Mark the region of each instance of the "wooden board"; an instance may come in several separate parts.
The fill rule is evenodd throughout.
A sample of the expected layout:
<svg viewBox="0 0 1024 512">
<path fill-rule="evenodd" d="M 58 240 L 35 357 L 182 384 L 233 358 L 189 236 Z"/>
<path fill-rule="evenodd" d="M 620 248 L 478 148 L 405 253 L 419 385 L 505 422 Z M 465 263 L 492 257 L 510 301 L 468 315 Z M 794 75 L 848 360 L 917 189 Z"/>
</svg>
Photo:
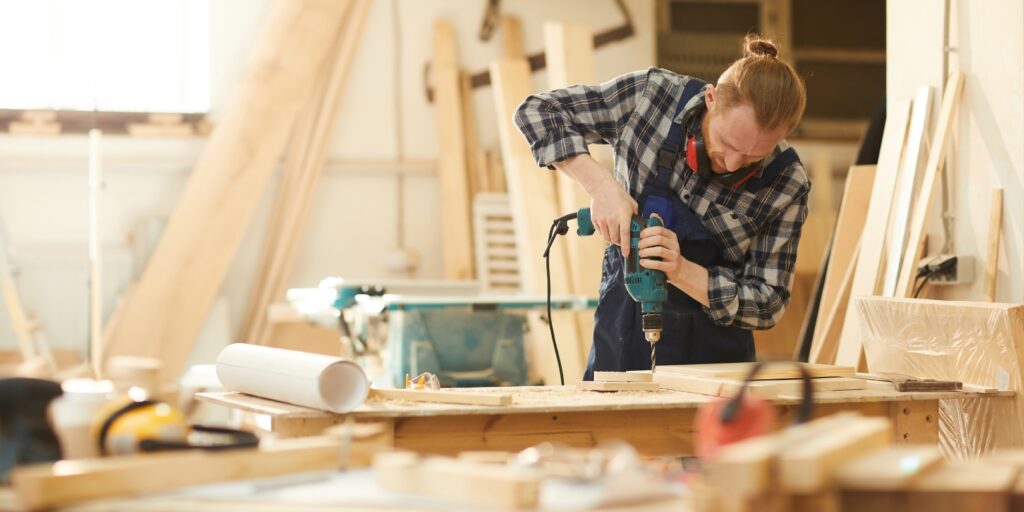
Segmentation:
<svg viewBox="0 0 1024 512">
<path fill-rule="evenodd" d="M 888 446 L 892 440 L 892 428 L 888 419 L 882 418 L 853 418 L 837 425 L 832 430 L 813 437 L 782 452 L 779 459 L 779 481 L 784 492 L 799 494 L 811 494 L 826 490 L 831 481 L 832 472 L 841 465 L 871 451 Z"/>
<path fill-rule="evenodd" d="M 889 100 L 886 122 L 875 179 L 872 186 L 871 199 L 867 215 L 864 219 L 864 229 L 854 277 L 851 287 L 851 297 L 877 294 L 878 282 L 883 263 L 885 244 L 884 236 L 889 217 L 892 199 L 905 139 L 910 107 L 909 100 Z M 862 339 L 856 314 L 849 314 L 849 307 L 845 317 L 835 360 L 836 364 L 859 367 L 863 360 Z"/>
<path fill-rule="evenodd" d="M 837 314 L 834 310 L 838 302 L 843 314 L 848 298 L 842 298 L 842 288 L 848 277 L 851 282 L 856 260 L 856 252 L 864 227 L 863 220 L 867 214 L 871 191 L 876 171 L 876 165 L 852 166 L 848 171 L 843 195 L 837 219 L 819 307 L 819 315 L 815 327 L 809 361 L 817 363 L 830 363 L 834 362 L 837 337 L 826 339 L 826 334 L 831 326 L 829 319 Z"/>
<path fill-rule="evenodd" d="M 811 348 L 817 348 L 818 352 L 812 352 L 809 358 L 810 362 L 825 364 L 832 364 L 835 360 L 843 325 L 849 306 L 850 294 L 856 268 L 856 262 L 860 249 L 859 241 L 843 274 L 835 300 L 830 308 L 819 322 L 822 328 L 818 345 Z"/>
<path fill-rule="evenodd" d="M 654 380 L 661 388 L 711 396 L 732 396 L 739 392 L 743 382 L 735 379 L 708 378 L 683 375 L 677 375 L 661 372 L 659 367 L 659 371 L 654 374 Z M 751 395 L 769 399 L 783 397 L 800 397 L 803 391 L 802 381 L 789 379 L 785 380 L 753 381 L 748 386 L 748 391 Z M 860 390 L 866 387 L 865 381 L 861 379 L 841 377 L 827 377 L 812 380 L 815 392 L 832 391 Z"/>
<path fill-rule="evenodd" d="M 990 217 L 986 258 L 985 285 L 985 296 L 988 301 L 995 302 L 996 298 L 996 288 L 997 284 L 1000 238 L 1002 227 L 1003 189 L 994 189 L 990 209 Z"/>
<path fill-rule="evenodd" d="M 931 143 L 929 156 L 923 172 L 923 177 L 918 197 L 908 230 L 907 248 L 917 247 L 925 235 L 928 216 L 936 189 L 936 183 L 940 178 L 945 162 L 946 153 L 953 135 L 953 124 L 956 119 L 964 78 L 962 73 L 956 72 L 951 76 L 946 85 L 936 129 Z M 917 260 L 904 260 L 896 290 L 896 297 L 910 297 L 912 293 L 917 269 Z"/>
<path fill-rule="evenodd" d="M 658 391 L 661 387 L 655 382 L 645 382 L 641 381 L 625 382 L 621 381 L 617 382 L 599 381 L 581 381 L 576 383 L 576 389 L 582 391 L 616 392 L 617 391 Z"/>
<path fill-rule="evenodd" d="M 599 371 L 594 371 L 594 381 L 601 382 L 652 382 L 653 378 L 650 372 L 645 373 L 631 372 Z"/>
<path fill-rule="evenodd" d="M 879 491 L 906 490 L 912 481 L 942 465 L 943 457 L 937 446 L 925 445 L 904 445 L 873 452 L 840 467 L 835 473 L 836 485 L 843 490 Z"/>
<path fill-rule="evenodd" d="M 746 378 L 755 363 L 718 363 L 714 364 L 678 365 L 659 365 L 656 373 L 666 373 L 680 375 L 689 375 L 710 378 L 724 378 L 742 380 Z M 778 365 L 769 364 L 763 367 L 754 378 L 754 380 L 798 379 L 801 375 L 795 365 L 777 364 Z M 855 371 L 854 367 L 819 364 L 811 364 L 803 363 L 802 365 L 812 378 L 829 377 L 849 377 L 854 375 Z"/>
<path fill-rule="evenodd" d="M 546 287 L 543 255 L 549 229 L 554 219 L 562 215 L 557 209 L 557 197 L 554 179 L 551 172 L 536 165 L 528 144 L 515 127 L 513 121 L 514 111 L 532 92 L 530 68 L 526 59 L 505 59 L 492 64 L 491 73 L 505 173 L 512 210 L 521 281 L 524 292 L 545 293 Z M 581 346 L 577 319 L 573 311 L 553 312 L 555 330 L 560 348 L 573 348 L 561 350 L 562 364 L 570 382 L 582 377 L 585 363 L 577 347 Z M 536 371 L 548 385 L 559 382 L 549 336 L 543 334 L 549 329 L 536 319 L 538 315 L 531 315 L 531 351 Z M 570 270 L 566 248 L 567 242 L 564 238 L 553 244 L 550 254 L 551 280 L 552 294 L 569 293 L 571 289 Z"/>
<path fill-rule="evenodd" d="M 575 84 L 589 84 L 595 81 L 593 31 L 585 25 L 553 22 L 545 22 L 544 27 L 546 68 L 548 75 L 548 84 L 551 89 L 563 88 Z M 570 235 L 557 242 L 565 244 L 570 265 L 570 285 L 573 293 L 595 298 L 599 296 L 599 289 L 606 244 L 600 235 L 585 237 L 575 236 L 574 230 L 570 229 Z M 591 198 L 587 192 L 569 176 L 561 172 L 556 172 L 556 183 L 559 201 L 558 209 L 563 215 L 590 206 Z M 593 311 L 584 311 L 576 314 L 580 335 L 577 350 L 582 361 L 586 361 L 589 354 L 594 326 Z M 594 148 L 594 154 L 610 154 L 610 150 Z"/>
<path fill-rule="evenodd" d="M 378 455 L 372 463 L 377 483 L 385 490 L 410 495 L 438 498 L 467 507 L 472 506 L 512 510 L 537 508 L 540 497 L 540 487 L 542 474 L 538 471 L 521 467 L 440 457 L 423 457 L 411 452 L 398 452 Z"/>
<path fill-rule="evenodd" d="M 372 396 L 383 399 L 412 401 L 417 402 L 430 402 L 475 405 L 489 405 L 500 406 L 512 404 L 512 398 L 511 394 L 462 392 L 443 390 L 434 391 L 399 389 L 375 389 L 370 392 Z"/>
<path fill-rule="evenodd" d="M 907 227 L 914 204 L 914 194 L 919 180 L 923 149 L 931 108 L 931 87 L 925 86 L 919 90 L 913 102 L 912 111 L 907 139 L 900 167 L 897 187 L 894 193 L 886 239 L 886 248 L 885 267 L 882 276 L 881 294 L 885 296 L 895 296 L 900 270 L 900 266 L 904 259 L 904 252 L 907 247 Z"/>
<path fill-rule="evenodd" d="M 316 196 L 321 175 L 327 159 L 328 147 L 338 121 L 340 108 L 354 54 L 360 40 L 370 6 L 370 0 L 354 0 L 333 46 L 333 50 L 310 98 L 300 113 L 287 150 L 281 181 L 276 194 L 271 217 L 267 227 L 259 269 L 247 306 L 245 328 L 242 339 L 255 344 L 268 345 L 272 332 L 268 319 L 270 306 L 285 297 L 294 264 Z"/>
<path fill-rule="evenodd" d="M 163 235 L 117 325 L 112 325 L 103 356 L 130 355 L 157 357 L 163 361 L 162 383 L 176 382 L 220 286 L 251 221 L 299 111 L 310 92 L 341 25 L 348 3 L 334 0 L 278 0 L 266 15 L 267 24 L 253 47 L 252 56 L 237 90 L 231 95 L 171 215 Z"/>
<path fill-rule="evenodd" d="M 267 447 L 221 452 L 192 451 L 95 459 L 73 460 L 17 468 L 11 473 L 12 485 L 21 503 L 30 509 L 43 509 L 90 500 L 123 496 L 132 496 L 218 482 L 269 477 L 303 472 L 333 470 L 341 465 L 341 440 L 317 437 L 278 441 Z M 350 448 L 349 466 L 367 466 L 374 450 L 365 450 L 357 444 Z"/>
<path fill-rule="evenodd" d="M 454 30 L 448 21 L 439 20 L 434 23 L 432 72 L 434 84 L 434 102 L 437 125 L 438 149 L 438 171 L 442 256 L 444 275 L 447 279 L 465 280 L 474 278 L 472 239 L 470 213 L 471 206 L 469 194 L 465 120 L 462 109 L 461 82 Z"/>
</svg>

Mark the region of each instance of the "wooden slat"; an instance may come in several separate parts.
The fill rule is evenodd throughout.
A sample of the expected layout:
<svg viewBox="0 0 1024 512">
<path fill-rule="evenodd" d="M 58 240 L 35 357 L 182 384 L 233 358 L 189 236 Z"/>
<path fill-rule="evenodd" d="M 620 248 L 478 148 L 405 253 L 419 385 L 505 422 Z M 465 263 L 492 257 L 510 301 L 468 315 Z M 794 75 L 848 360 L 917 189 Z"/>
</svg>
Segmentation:
<svg viewBox="0 0 1024 512">
<path fill-rule="evenodd" d="M 733 379 L 701 377 L 663 373 L 659 367 L 653 378 L 663 389 L 667 389 L 710 396 L 734 396 L 742 386 L 742 380 Z M 751 382 L 748 386 L 748 392 L 753 396 L 769 399 L 778 398 L 784 396 L 800 396 L 802 392 L 802 381 L 795 379 L 785 379 L 783 380 L 757 381 Z M 862 379 L 839 377 L 829 377 L 825 378 L 812 379 L 815 392 L 831 391 L 844 391 L 866 389 L 866 382 Z"/>
<path fill-rule="evenodd" d="M 341 440 L 327 438 L 305 438 L 277 442 L 266 448 L 213 452 L 193 451 L 96 459 L 60 461 L 56 463 L 21 467 L 14 470 L 11 475 L 13 487 L 21 503 L 31 510 L 55 507 L 84 501 L 121 496 L 135 496 L 189 486 L 236 480 L 255 479 L 303 472 L 333 470 L 339 467 L 341 462 Z M 352 446 L 350 465 L 365 466 L 369 464 L 371 453 L 358 446 Z"/>
<path fill-rule="evenodd" d="M 854 250 L 859 242 L 864 226 L 863 221 L 867 213 L 876 168 L 873 164 L 864 166 L 853 166 L 849 169 L 836 223 L 820 306 L 822 311 L 830 310 L 835 302 L 840 282 L 847 268 L 854 259 Z"/>
<path fill-rule="evenodd" d="M 951 76 L 946 85 L 936 129 L 930 147 L 930 154 L 926 164 L 918 198 L 908 230 L 908 241 L 906 247 L 910 248 L 917 247 L 925 234 L 927 217 L 934 197 L 936 181 L 940 178 L 944 165 L 949 141 L 952 136 L 953 123 L 956 118 L 964 78 L 962 73 L 957 72 Z M 908 297 L 912 294 L 917 268 L 917 261 L 903 261 L 899 281 L 896 288 L 896 297 Z"/>
<path fill-rule="evenodd" d="M 501 52 L 502 58 L 513 59 L 522 59 L 526 58 L 522 26 L 520 19 L 514 16 L 506 15 L 501 17 L 499 33 L 502 51 Z"/>
<path fill-rule="evenodd" d="M 851 297 L 873 295 L 877 292 L 878 280 L 882 266 L 885 247 L 884 236 L 889 217 L 893 192 L 898 174 L 899 164 L 905 140 L 910 107 L 909 100 L 890 100 L 876 175 L 872 188 L 870 205 L 865 219 L 861 245 L 851 290 Z M 856 315 L 846 314 L 835 361 L 839 365 L 859 366 L 863 360 L 862 340 Z"/>
<path fill-rule="evenodd" d="M 658 365 L 657 372 L 713 378 L 745 379 L 755 363 L 717 363 L 713 364 L 673 365 Z M 821 364 L 802 364 L 812 378 L 831 377 L 846 377 L 853 376 L 856 370 L 852 367 Z M 800 373 L 794 365 L 768 365 L 764 367 L 754 376 L 754 380 L 793 379 L 800 379 Z"/>
<path fill-rule="evenodd" d="M 643 382 L 639 381 L 629 382 L 589 381 L 581 381 L 576 383 L 576 389 L 582 391 L 616 392 L 619 391 L 658 391 L 661 387 L 655 382 Z"/>
<path fill-rule="evenodd" d="M 831 364 L 835 362 L 842 329 L 848 311 L 850 295 L 856 267 L 856 259 L 859 255 L 860 245 L 859 242 L 853 252 L 851 261 L 849 262 L 839 285 L 838 295 L 830 310 L 820 312 L 824 313 L 823 318 L 818 323 L 822 328 L 820 344 L 816 346 L 817 352 L 812 351 L 809 361 L 824 364 Z"/>
<path fill-rule="evenodd" d="M 987 250 L 987 255 L 985 278 L 985 299 L 993 303 L 996 299 L 996 292 L 998 273 L 999 250 L 1002 227 L 1003 189 L 993 189 L 992 202 L 990 208 L 990 217 Z"/>
<path fill-rule="evenodd" d="M 523 59 L 507 59 L 492 63 L 491 70 L 505 171 L 515 227 L 516 246 L 521 267 L 520 274 L 524 291 L 544 294 L 546 287 L 543 254 L 552 221 L 561 215 L 556 209 L 557 197 L 551 172 L 537 167 L 526 141 L 514 126 L 513 117 L 515 110 L 532 91 L 529 63 Z M 550 341 L 543 333 L 548 329 L 534 318 L 531 322 L 533 360 L 537 371 L 547 383 L 559 382 Z M 551 247 L 551 278 L 552 294 L 566 293 L 571 290 L 570 273 L 565 240 L 560 240 Z M 560 347 L 578 347 L 578 327 L 573 311 L 561 311 L 553 314 Z M 562 363 L 570 382 L 581 377 L 585 364 L 577 350 L 561 350 Z"/>
<path fill-rule="evenodd" d="M 837 467 L 870 451 L 886 447 L 892 442 L 892 428 L 888 419 L 877 418 L 858 418 L 854 421 L 847 421 L 828 432 L 822 433 L 782 452 L 779 458 L 779 481 L 784 492 L 799 494 L 810 494 L 826 490 L 831 480 L 831 474 Z"/>
<path fill-rule="evenodd" d="M 882 281 L 881 295 L 894 297 L 907 241 L 907 227 L 914 204 L 914 192 L 917 186 L 924 150 L 923 145 L 925 141 L 931 107 L 931 88 L 926 86 L 919 90 L 913 102 L 912 111 L 906 144 L 900 166 L 898 182 L 894 194 L 886 237 L 887 253 Z"/>
<path fill-rule="evenodd" d="M 444 277 L 450 279 L 472 279 L 474 275 L 469 193 L 465 119 L 462 107 L 461 84 L 454 30 L 448 21 L 439 20 L 434 23 L 432 72 L 434 83 L 434 101 L 437 124 L 438 150 L 438 175 L 441 210 L 440 215 Z"/>
<path fill-rule="evenodd" d="M 153 253 L 130 303 L 126 304 L 124 314 L 106 344 L 105 356 L 135 355 L 161 358 L 164 364 L 163 383 L 175 382 L 251 220 L 298 113 L 309 93 L 342 23 L 347 3 L 330 0 L 278 0 L 266 17 L 267 24 L 252 54 L 252 58 L 237 90 L 228 102 L 187 183 L 168 222 L 161 241 Z"/>
<path fill-rule="evenodd" d="M 563 88 L 575 84 L 589 84 L 595 80 L 593 33 L 586 25 L 548 22 L 544 26 L 546 59 L 549 88 L 554 89 Z M 575 230 L 571 229 L 568 237 L 561 241 L 565 243 L 569 262 L 572 293 L 585 295 L 589 297 L 598 297 L 606 244 L 599 234 L 587 237 L 575 236 Z M 559 201 L 559 211 L 565 214 L 590 206 L 591 198 L 581 185 L 562 172 L 556 172 Z M 593 311 L 576 313 L 580 334 L 576 349 L 581 360 L 586 361 L 590 352 L 594 324 Z"/>
<path fill-rule="evenodd" d="M 653 376 L 649 373 L 628 372 L 608 371 L 594 371 L 594 381 L 603 382 L 649 382 L 653 381 Z"/>
<path fill-rule="evenodd" d="M 305 228 L 307 224 L 327 155 L 331 137 L 336 127 L 342 98 L 356 48 L 371 4 L 370 0 L 353 0 L 342 28 L 334 45 L 334 50 L 311 98 L 301 114 L 290 142 L 281 187 L 276 195 L 272 219 L 265 239 L 264 252 L 257 275 L 258 280 L 250 299 L 244 340 L 263 345 L 268 344 L 271 333 L 267 313 L 270 305 L 284 297 Z"/>
<path fill-rule="evenodd" d="M 382 399 L 403 400 L 419 402 L 427 402 L 474 405 L 493 405 L 497 406 L 508 405 L 512 404 L 512 395 L 507 393 L 478 393 L 441 390 L 436 391 L 400 389 L 375 389 L 370 393 L 374 397 Z"/>
</svg>

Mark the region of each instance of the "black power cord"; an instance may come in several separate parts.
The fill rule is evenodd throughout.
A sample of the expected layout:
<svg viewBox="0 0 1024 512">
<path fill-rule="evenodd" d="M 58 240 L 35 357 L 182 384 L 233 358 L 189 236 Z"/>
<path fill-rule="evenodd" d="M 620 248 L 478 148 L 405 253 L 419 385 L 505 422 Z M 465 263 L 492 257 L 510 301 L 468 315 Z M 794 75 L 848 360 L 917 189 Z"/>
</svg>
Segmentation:
<svg viewBox="0 0 1024 512">
<path fill-rule="evenodd" d="M 558 367 L 560 380 L 561 385 L 565 385 L 563 369 L 553 327 L 553 323 L 551 299 L 551 280 L 550 257 L 550 250 L 555 238 L 560 235 L 565 235 L 568 231 L 568 221 L 576 218 L 578 214 L 572 213 L 559 218 L 555 220 L 550 228 L 546 247 L 543 256 L 545 260 L 546 272 L 546 299 L 547 321 L 551 338 L 552 344 Z"/>
</svg>

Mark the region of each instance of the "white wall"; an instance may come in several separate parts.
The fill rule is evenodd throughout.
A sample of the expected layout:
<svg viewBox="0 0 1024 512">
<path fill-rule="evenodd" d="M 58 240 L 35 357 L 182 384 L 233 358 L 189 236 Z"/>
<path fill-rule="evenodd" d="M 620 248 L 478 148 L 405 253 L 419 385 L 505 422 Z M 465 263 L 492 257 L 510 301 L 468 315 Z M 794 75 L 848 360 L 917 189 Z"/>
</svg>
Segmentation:
<svg viewBox="0 0 1024 512">
<path fill-rule="evenodd" d="M 991 190 L 996 187 L 1004 188 L 1004 220 L 999 261 L 997 301 L 1024 303 L 1024 198 L 1024 6 L 1017 0 L 951 0 L 949 71 L 960 70 L 966 74 L 951 156 L 947 161 L 952 175 L 955 227 L 954 245 L 956 253 L 974 256 L 977 262 L 975 270 L 976 280 L 971 284 L 937 288 L 934 296 L 947 299 L 983 300 L 983 278 L 986 261 Z M 915 88 L 930 84 L 938 92 L 943 81 L 943 0 L 890 0 L 887 5 L 887 92 L 889 99 L 911 97 Z M 933 252 L 939 249 L 943 240 L 939 212 L 935 209 L 929 232 L 929 248 Z M 933 114 L 937 114 L 939 101 L 935 101 Z"/>
<path fill-rule="evenodd" d="M 325 172 L 292 279 L 292 286 L 312 286 L 330 274 L 356 278 L 395 277 L 385 261 L 399 247 L 413 248 L 422 260 L 416 278 L 441 277 L 437 192 L 433 161 L 436 156 L 433 108 L 424 98 L 421 75 L 424 63 L 430 58 L 432 23 L 442 17 L 455 24 L 463 67 L 475 72 L 485 69 L 499 53 L 498 34 L 486 44 L 475 39 L 486 0 L 376 0 L 370 11 L 365 32 L 356 55 Z M 0 136 L 0 214 L 7 227 L 21 266 L 21 288 L 24 302 L 36 311 L 54 345 L 84 347 L 86 333 L 87 190 L 86 185 L 87 139 L 83 136 L 36 138 Z M 201 139 L 145 139 L 105 137 L 102 150 L 106 182 L 103 199 L 101 236 L 106 255 L 105 299 L 108 313 L 133 271 L 132 228 L 148 219 L 168 216 L 205 141 Z M 267 0 L 213 0 L 211 4 L 211 116 L 216 123 L 219 108 L 232 93 L 271 1 Z M 526 53 L 543 50 L 542 24 L 546 20 L 571 21 L 602 30 L 622 23 L 612 0 L 506 0 L 501 8 L 523 20 Z M 655 63 L 654 0 L 626 0 L 639 35 L 596 51 L 595 71 L 599 80 Z M 268 191 L 221 290 L 228 303 L 232 332 L 237 332 L 257 260 L 272 193 Z M 481 147 L 497 148 L 497 132 L 490 87 L 476 90 L 474 100 Z M 0 349 L 16 345 L 4 314 L 0 310 Z M 542 71 L 533 77 L 537 90 L 545 88 L 546 74 Z M 399 33 L 394 32 L 393 6 L 397 6 Z M 396 40 L 400 40 L 400 66 L 395 66 Z M 400 221 L 405 240 L 398 240 Z"/>
</svg>

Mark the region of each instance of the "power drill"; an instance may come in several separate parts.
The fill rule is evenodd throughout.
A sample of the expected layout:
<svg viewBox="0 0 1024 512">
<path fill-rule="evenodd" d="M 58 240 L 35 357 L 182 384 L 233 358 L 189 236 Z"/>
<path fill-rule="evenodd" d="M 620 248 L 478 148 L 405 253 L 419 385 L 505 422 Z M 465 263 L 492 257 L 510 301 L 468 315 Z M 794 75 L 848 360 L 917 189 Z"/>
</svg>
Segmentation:
<svg viewBox="0 0 1024 512">
<path fill-rule="evenodd" d="M 660 340 L 663 328 L 662 317 L 663 305 L 667 298 L 667 282 L 663 271 L 640 267 L 639 247 L 640 233 L 646 227 L 664 226 L 658 217 L 643 218 L 634 214 L 630 224 L 630 252 L 626 262 L 624 281 L 627 291 L 631 297 L 641 305 L 642 327 L 646 339 L 651 345 L 651 370 L 653 374 L 656 366 L 655 344 Z M 593 235 L 595 231 L 589 208 L 581 208 L 577 214 L 577 233 L 580 237 Z"/>
</svg>

